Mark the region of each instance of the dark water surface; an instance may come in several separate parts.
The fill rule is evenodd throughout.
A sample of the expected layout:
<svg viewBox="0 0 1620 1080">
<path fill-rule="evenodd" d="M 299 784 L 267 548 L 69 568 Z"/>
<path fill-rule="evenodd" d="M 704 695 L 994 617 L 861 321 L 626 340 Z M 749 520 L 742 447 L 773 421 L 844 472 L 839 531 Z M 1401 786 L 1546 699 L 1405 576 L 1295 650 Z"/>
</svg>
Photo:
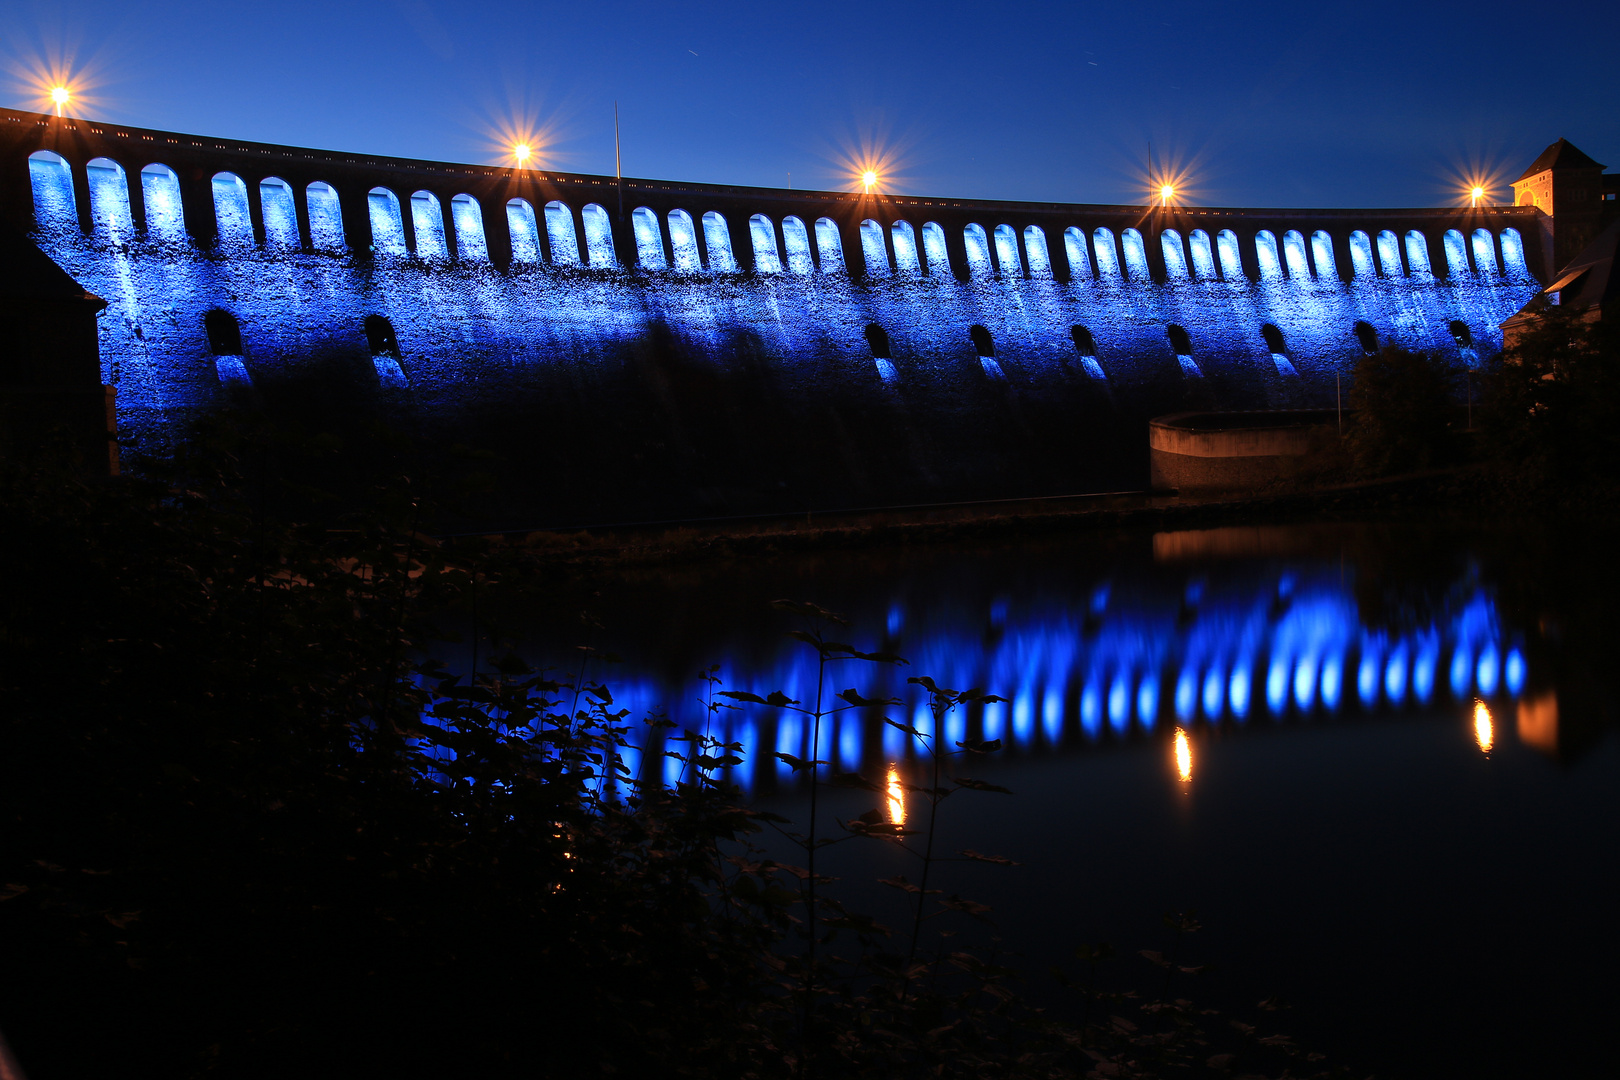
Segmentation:
<svg viewBox="0 0 1620 1080">
<path fill-rule="evenodd" d="M 1380 1076 L 1611 1076 L 1620 874 L 1620 751 L 1612 707 L 1616 580 L 1605 537 L 1532 531 L 1313 526 L 1022 542 L 1016 546 L 825 554 L 637 574 L 603 583 L 589 603 L 600 630 L 551 618 L 540 636 L 558 661 L 583 640 L 625 659 L 597 670 L 622 706 L 704 726 L 702 668 L 718 663 L 725 687 L 815 700 L 815 652 L 785 635 L 802 624 L 768 607 L 777 598 L 809 599 L 849 618 L 831 637 L 908 657 L 909 667 L 843 662 L 824 689 L 903 698 L 889 714 L 931 729 L 914 674 L 957 688 L 982 687 L 1008 700 L 948 718 L 944 740 L 1001 739 L 1003 751 L 960 771 L 1013 789 L 1013 796 L 968 792 L 945 803 L 940 847 L 1005 854 L 1018 868 L 950 863 L 944 885 L 991 906 L 1001 947 L 1022 954 L 1031 998 L 1058 1006 L 1061 994 L 1044 973 L 1084 942 L 1111 941 L 1130 975 L 1136 950 L 1166 945 L 1161 913 L 1192 908 L 1205 925 L 1187 954 L 1219 969 L 1185 992 L 1233 1007 L 1279 992 L 1295 1005 L 1284 1030 Z M 803 821 L 807 793 L 773 753 L 809 757 L 808 730 L 791 711 L 754 706 L 725 713 L 709 730 L 746 747 L 732 778 L 764 806 Z M 837 770 L 921 780 L 922 759 L 876 709 L 853 709 L 824 726 L 819 754 Z M 865 883 L 916 867 L 887 841 L 854 841 L 828 857 L 859 903 L 891 926 L 903 925 L 897 895 Z M 881 801 L 870 793 L 839 790 L 826 797 L 831 815 L 851 818 Z M 651 737 L 635 767 L 648 777 L 678 769 Z M 1191 778 L 1180 778 L 1173 747 L 1185 731 Z"/>
</svg>

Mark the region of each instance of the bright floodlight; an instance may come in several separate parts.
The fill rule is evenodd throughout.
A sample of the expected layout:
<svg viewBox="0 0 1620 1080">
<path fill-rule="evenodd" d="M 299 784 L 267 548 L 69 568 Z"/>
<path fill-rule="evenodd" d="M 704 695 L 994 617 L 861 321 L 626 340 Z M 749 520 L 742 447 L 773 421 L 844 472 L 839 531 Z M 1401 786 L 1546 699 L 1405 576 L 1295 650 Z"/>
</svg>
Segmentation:
<svg viewBox="0 0 1620 1080">
<path fill-rule="evenodd" d="M 69 89 L 65 86 L 58 85 L 50 89 L 50 96 L 53 104 L 59 107 L 65 105 L 70 101 L 71 93 Z"/>
<path fill-rule="evenodd" d="M 1163 204 L 1167 206 L 1169 202 L 1173 199 L 1175 192 L 1174 186 L 1170 184 L 1166 184 L 1160 187 L 1160 194 Z"/>
<path fill-rule="evenodd" d="M 526 164 L 532 152 L 531 147 L 525 143 L 518 143 L 513 148 L 513 153 L 519 165 Z"/>
<path fill-rule="evenodd" d="M 861 177 L 867 191 L 869 192 L 878 179 L 878 174 L 872 170 L 866 170 Z"/>
<path fill-rule="evenodd" d="M 1485 189 L 1480 186 L 1474 186 L 1470 193 L 1473 205 L 1477 207 L 1480 199 L 1485 196 Z"/>
</svg>

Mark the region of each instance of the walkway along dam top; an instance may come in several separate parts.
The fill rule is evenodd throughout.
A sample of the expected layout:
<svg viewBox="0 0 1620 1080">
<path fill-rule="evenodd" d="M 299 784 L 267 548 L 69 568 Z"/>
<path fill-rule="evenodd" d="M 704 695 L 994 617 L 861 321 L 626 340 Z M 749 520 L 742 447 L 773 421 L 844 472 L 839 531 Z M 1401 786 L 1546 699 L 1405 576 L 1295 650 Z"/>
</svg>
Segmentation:
<svg viewBox="0 0 1620 1080">
<path fill-rule="evenodd" d="M 1500 348 L 1499 327 L 1549 276 L 1551 220 L 1535 207 L 1313 210 L 1064 205 L 720 186 L 396 159 L 207 138 L 0 109 L 0 215 L 109 306 L 99 320 L 103 379 L 117 387 L 120 435 L 135 454 L 158 449 L 208 412 L 236 402 L 355 432 L 376 419 L 410 432 L 425 446 L 467 441 L 491 452 L 500 492 L 484 509 L 492 523 L 532 524 L 1120 489 L 1146 482 L 1145 418 L 1174 410 L 1326 406 L 1362 354 L 1390 342 L 1443 356 L 1461 373 Z"/>
</svg>

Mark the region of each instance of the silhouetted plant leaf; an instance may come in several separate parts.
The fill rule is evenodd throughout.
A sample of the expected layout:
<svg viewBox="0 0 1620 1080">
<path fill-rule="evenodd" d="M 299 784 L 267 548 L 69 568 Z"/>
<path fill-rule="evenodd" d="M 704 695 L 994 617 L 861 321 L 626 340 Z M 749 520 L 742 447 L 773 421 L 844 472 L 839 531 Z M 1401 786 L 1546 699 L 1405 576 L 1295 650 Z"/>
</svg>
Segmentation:
<svg viewBox="0 0 1620 1080">
<path fill-rule="evenodd" d="M 966 777 L 951 777 L 952 782 L 960 787 L 973 790 L 1007 794 L 1014 794 L 1011 790 L 1005 787 Z"/>
<path fill-rule="evenodd" d="M 734 700 L 752 703 L 763 704 L 767 704 L 766 699 L 750 692 L 740 691 L 720 691 L 719 696 L 730 698 Z"/>
<path fill-rule="evenodd" d="M 971 738 L 955 744 L 967 752 L 979 755 L 984 755 L 997 752 L 1002 748 L 1002 742 L 998 739 L 986 741 Z"/>
<path fill-rule="evenodd" d="M 852 704 L 859 706 L 884 706 L 901 704 L 900 699 L 896 698 L 888 698 L 880 699 L 863 697 L 854 687 L 840 692 L 838 697 Z"/>
<path fill-rule="evenodd" d="M 772 601 L 772 608 L 808 618 L 824 619 L 839 625 L 848 625 L 848 621 L 841 616 L 811 602 L 785 600 Z"/>
<path fill-rule="evenodd" d="M 971 849 L 965 849 L 959 852 L 961 856 L 971 860 L 1007 866 L 1017 866 L 1022 864 L 1009 858 L 995 855 L 986 855 Z"/>
</svg>

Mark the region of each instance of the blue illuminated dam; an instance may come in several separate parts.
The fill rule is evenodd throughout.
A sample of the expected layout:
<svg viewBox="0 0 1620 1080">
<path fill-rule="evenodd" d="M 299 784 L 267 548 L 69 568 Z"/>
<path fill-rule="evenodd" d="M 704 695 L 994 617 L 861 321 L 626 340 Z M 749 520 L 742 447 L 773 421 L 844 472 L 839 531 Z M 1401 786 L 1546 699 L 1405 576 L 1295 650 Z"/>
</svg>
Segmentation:
<svg viewBox="0 0 1620 1080">
<path fill-rule="evenodd" d="M 1319 210 L 1165 208 L 998 202 L 731 187 L 402 160 L 221 140 L 0 109 L 0 212 L 108 306 L 99 325 L 104 379 L 116 387 L 120 430 L 132 449 L 157 448 L 206 414 L 236 400 L 336 424 L 381 420 L 428 441 L 470 442 L 494 453 L 510 511 L 538 523 L 1108 490 L 1145 485 L 1145 418 L 1181 408 L 1257 409 L 1331 404 L 1336 384 L 1365 352 L 1389 342 L 1445 357 L 1459 373 L 1501 348 L 1498 328 L 1547 278 L 1544 219 L 1534 208 Z"/>
</svg>

